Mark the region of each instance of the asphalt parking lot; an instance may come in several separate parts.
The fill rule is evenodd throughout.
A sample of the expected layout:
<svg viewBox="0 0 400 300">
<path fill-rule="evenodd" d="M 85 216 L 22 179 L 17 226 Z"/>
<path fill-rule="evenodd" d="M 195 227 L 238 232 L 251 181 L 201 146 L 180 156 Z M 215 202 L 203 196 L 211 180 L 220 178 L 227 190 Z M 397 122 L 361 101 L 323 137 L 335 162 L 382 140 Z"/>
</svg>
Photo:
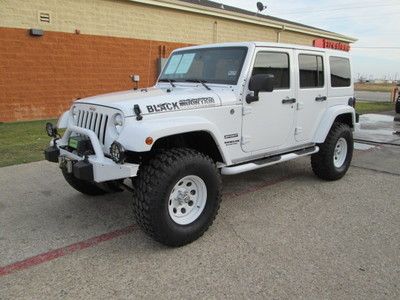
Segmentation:
<svg viewBox="0 0 400 300">
<path fill-rule="evenodd" d="M 98 197 L 83 196 L 65 184 L 56 165 L 44 161 L 0 169 L 0 299 L 23 298 L 45 299 L 50 298 L 156 298 L 224 298 L 228 297 L 243 298 L 387 298 L 398 299 L 400 295 L 400 158 L 400 147 L 388 145 L 357 147 L 351 169 L 341 181 L 324 182 L 313 175 L 307 158 L 232 177 L 224 177 L 224 196 L 220 211 L 214 224 L 200 240 L 181 248 L 167 248 L 151 240 L 136 227 L 131 211 L 131 197 L 128 192 Z"/>
</svg>

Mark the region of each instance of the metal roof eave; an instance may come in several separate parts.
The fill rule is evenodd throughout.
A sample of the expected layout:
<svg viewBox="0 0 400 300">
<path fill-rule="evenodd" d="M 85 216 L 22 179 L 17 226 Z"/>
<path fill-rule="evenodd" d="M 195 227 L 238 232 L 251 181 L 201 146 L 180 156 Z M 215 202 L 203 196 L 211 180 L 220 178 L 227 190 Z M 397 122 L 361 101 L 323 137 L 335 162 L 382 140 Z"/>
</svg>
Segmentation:
<svg viewBox="0 0 400 300">
<path fill-rule="evenodd" d="M 295 32 L 327 38 L 349 43 L 353 43 L 357 41 L 357 39 L 343 35 L 306 27 L 297 26 L 289 23 L 267 20 L 238 13 L 229 11 L 223 11 L 210 7 L 203 6 L 199 4 L 195 4 L 173 0 L 130 0 L 128 1 L 149 5 L 173 9 L 183 11 L 212 16 L 253 24 L 275 28 L 281 30 Z"/>
</svg>

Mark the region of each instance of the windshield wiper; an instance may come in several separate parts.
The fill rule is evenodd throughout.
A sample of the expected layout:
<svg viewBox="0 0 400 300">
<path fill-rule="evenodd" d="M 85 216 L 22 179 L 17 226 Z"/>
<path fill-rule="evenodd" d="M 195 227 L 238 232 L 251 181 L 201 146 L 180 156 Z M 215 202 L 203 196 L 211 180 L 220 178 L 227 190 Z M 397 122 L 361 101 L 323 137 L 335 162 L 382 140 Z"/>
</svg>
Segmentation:
<svg viewBox="0 0 400 300">
<path fill-rule="evenodd" d="M 184 81 L 189 82 L 197 82 L 202 84 L 207 90 L 211 90 L 211 88 L 207 85 L 206 84 L 207 81 L 198 79 L 187 79 Z"/>
<path fill-rule="evenodd" d="M 171 86 L 175 88 L 177 86 L 172 82 L 175 82 L 175 80 L 166 78 L 163 78 L 158 80 L 160 82 L 167 82 L 171 84 Z"/>
</svg>

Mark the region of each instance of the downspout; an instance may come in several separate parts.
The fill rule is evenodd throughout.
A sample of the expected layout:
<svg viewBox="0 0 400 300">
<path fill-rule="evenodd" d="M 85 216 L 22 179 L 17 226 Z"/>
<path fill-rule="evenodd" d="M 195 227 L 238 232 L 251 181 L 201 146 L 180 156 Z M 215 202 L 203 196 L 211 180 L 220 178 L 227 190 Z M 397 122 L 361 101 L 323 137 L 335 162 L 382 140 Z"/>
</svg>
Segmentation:
<svg viewBox="0 0 400 300">
<path fill-rule="evenodd" d="M 217 43 L 218 39 L 218 25 L 217 21 L 214 21 L 213 26 L 213 43 Z"/>
<path fill-rule="evenodd" d="M 285 31 L 286 27 L 285 29 L 285 24 L 284 26 L 283 24 L 281 29 L 277 30 L 277 43 L 280 43 L 281 37 L 281 32 Z"/>
</svg>

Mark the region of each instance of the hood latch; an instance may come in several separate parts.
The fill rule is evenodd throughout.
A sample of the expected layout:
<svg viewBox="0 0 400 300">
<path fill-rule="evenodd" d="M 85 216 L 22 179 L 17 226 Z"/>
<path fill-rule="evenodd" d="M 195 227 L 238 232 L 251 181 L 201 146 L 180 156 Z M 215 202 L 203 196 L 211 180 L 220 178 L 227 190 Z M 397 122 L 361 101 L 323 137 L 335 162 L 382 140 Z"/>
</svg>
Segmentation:
<svg viewBox="0 0 400 300">
<path fill-rule="evenodd" d="M 138 104 L 135 104 L 133 109 L 136 116 L 136 120 L 140 121 L 141 119 L 142 121 L 143 117 L 141 114 L 141 110 Z"/>
</svg>

